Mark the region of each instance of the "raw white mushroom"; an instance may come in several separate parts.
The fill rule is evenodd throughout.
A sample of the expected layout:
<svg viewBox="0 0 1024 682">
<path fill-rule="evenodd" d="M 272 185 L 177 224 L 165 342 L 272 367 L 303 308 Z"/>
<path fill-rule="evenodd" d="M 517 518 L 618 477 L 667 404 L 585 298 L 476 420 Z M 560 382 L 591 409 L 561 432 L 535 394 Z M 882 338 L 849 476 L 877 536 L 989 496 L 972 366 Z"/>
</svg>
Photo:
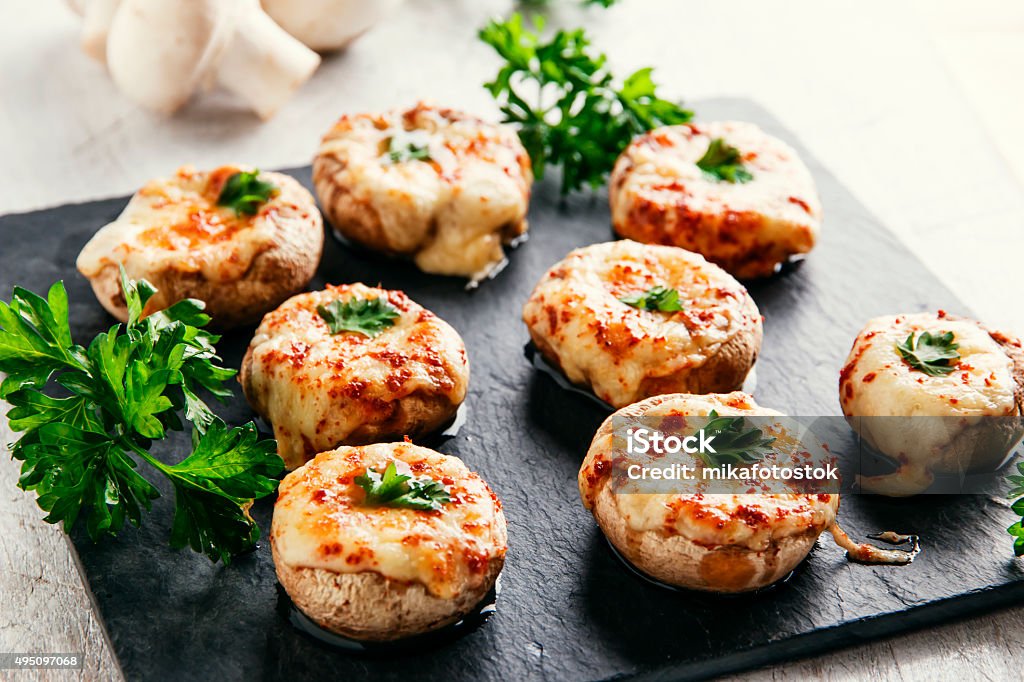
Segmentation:
<svg viewBox="0 0 1024 682">
<path fill-rule="evenodd" d="M 262 0 L 262 4 L 268 15 L 293 36 L 312 49 L 319 51 L 329 51 L 341 49 L 398 7 L 403 0 Z"/>
<path fill-rule="evenodd" d="M 182 107 L 197 90 L 217 84 L 237 95 L 262 118 L 269 118 L 314 73 L 321 58 L 278 25 L 260 7 L 258 0 L 67 0 L 72 8 L 83 16 L 82 48 L 89 54 L 106 63 L 117 86 L 130 98 L 142 106 L 169 115 Z"/>
</svg>

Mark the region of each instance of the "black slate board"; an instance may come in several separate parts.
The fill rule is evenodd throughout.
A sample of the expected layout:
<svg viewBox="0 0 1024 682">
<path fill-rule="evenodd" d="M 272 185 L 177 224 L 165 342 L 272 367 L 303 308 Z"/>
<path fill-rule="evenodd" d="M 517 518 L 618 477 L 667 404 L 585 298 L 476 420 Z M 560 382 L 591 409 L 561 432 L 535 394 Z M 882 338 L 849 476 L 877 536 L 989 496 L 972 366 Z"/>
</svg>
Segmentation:
<svg viewBox="0 0 1024 682">
<path fill-rule="evenodd" d="M 823 542 L 788 582 L 755 597 L 720 597 L 668 592 L 631 575 L 613 556 L 578 498 L 575 474 L 592 435 L 605 414 L 594 402 L 560 389 L 526 362 L 520 308 L 540 274 L 572 248 L 612 238 L 605 196 L 577 196 L 560 208 L 554 181 L 537 186 L 531 212 L 531 239 L 513 253 L 508 269 L 473 293 L 464 292 L 461 280 L 424 276 L 405 264 L 344 249 L 330 239 L 316 284 L 361 280 L 403 290 L 453 324 L 467 340 L 473 372 L 467 424 L 439 449 L 459 456 L 486 478 L 504 501 L 510 527 L 510 548 L 496 614 L 480 629 L 435 651 L 409 656 L 360 657 L 329 650 L 293 629 L 283 615 L 267 544 L 228 567 L 213 566 L 203 556 L 169 550 L 166 543 L 172 507 L 169 497 L 158 500 L 143 529 L 127 528 L 116 540 L 93 545 L 80 532 L 73 535 L 83 569 L 128 680 L 281 679 L 440 679 L 673 679 L 703 677 L 800 656 L 1024 599 L 1024 565 L 1014 559 L 1005 529 L 1013 517 L 1003 504 L 985 496 L 931 497 L 909 501 L 846 497 L 839 517 L 855 536 L 883 528 L 920 533 L 925 550 L 913 564 L 900 568 L 853 565 L 831 542 Z M 797 415 L 837 414 L 836 376 L 856 331 L 873 314 L 941 307 L 964 313 L 963 306 L 816 161 L 803 153 L 818 183 L 827 216 L 821 244 L 807 261 L 789 273 L 751 288 L 767 322 L 756 395 L 760 403 Z M 75 256 L 94 230 L 118 214 L 126 200 L 114 199 L 0 218 L 0 292 L 16 283 L 41 292 L 58 277 L 67 279 L 75 336 L 82 341 L 111 323 L 74 269 Z M 793 143 L 793 137 L 758 106 L 738 99 L 699 103 L 701 117 L 749 119 Z M 238 366 L 251 329 L 228 336 L 220 348 L 228 364 Z M 219 411 L 231 423 L 250 419 L 251 414 L 242 399 Z M 266 533 L 273 505 L 264 499 L 253 513 Z M 180 437 L 159 453 L 170 458 L 184 456 L 187 441 Z M 294 174 L 308 184 L 308 168 Z"/>
</svg>

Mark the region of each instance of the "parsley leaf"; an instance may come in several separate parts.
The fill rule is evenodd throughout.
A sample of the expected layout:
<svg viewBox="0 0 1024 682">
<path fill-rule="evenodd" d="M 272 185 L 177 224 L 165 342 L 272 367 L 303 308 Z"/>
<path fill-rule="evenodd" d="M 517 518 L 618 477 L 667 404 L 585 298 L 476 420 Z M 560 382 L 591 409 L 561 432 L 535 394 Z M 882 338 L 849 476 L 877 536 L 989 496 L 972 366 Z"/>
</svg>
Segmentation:
<svg viewBox="0 0 1024 682">
<path fill-rule="evenodd" d="M 255 215 L 262 205 L 278 194 L 280 190 L 276 185 L 259 179 L 259 170 L 251 171 L 240 171 L 230 176 L 224 185 L 217 201 L 217 205 L 228 207 L 234 210 L 237 215 Z"/>
<path fill-rule="evenodd" d="M 372 505 L 405 508 L 427 511 L 435 511 L 451 501 L 447 488 L 441 482 L 425 477 L 414 477 L 398 473 L 394 461 L 388 464 L 383 474 L 368 468 L 365 474 L 356 477 L 355 482 L 366 492 L 366 503 Z"/>
<path fill-rule="evenodd" d="M 728 463 L 734 464 L 751 463 L 763 459 L 775 439 L 774 437 L 765 437 L 760 429 L 755 427 L 744 430 L 746 420 L 742 417 L 720 417 L 716 410 L 711 410 L 708 415 L 709 420 L 703 430 L 708 439 L 713 439 L 711 446 L 716 453 L 702 452 L 697 454 L 707 466 L 721 466 Z"/>
<path fill-rule="evenodd" d="M 223 384 L 236 373 L 218 365 L 214 345 L 219 339 L 200 328 L 209 321 L 199 301 L 187 300 L 144 318 L 142 312 L 155 290 L 147 281 L 131 282 L 121 268 L 122 288 L 129 312 L 129 322 L 97 335 L 86 348 L 73 343 L 69 322 L 67 294 L 61 281 L 52 286 L 46 299 L 16 287 L 10 303 L 0 302 L 0 371 L 9 375 L 0 387 L 0 398 L 10 402 L 10 427 L 22 436 L 10 447 L 13 458 L 22 462 L 19 488 L 37 493 L 37 502 L 50 523 L 62 522 L 68 531 L 81 521 L 94 542 L 118 532 L 126 521 L 138 526 L 160 492 L 137 470 L 142 460 L 173 481 L 177 506 L 170 540 L 176 548 L 188 544 L 215 560 L 228 562 L 231 556 L 254 545 L 259 530 L 246 511 L 253 500 L 273 492 L 283 465 L 271 441 L 258 441 L 253 425 L 230 431 L 198 396 L 203 389 L 222 399 L 232 394 Z M 149 452 L 152 443 L 166 437 L 169 431 L 185 429 L 180 412 L 193 424 L 193 452 L 177 466 L 163 463 Z"/>
<path fill-rule="evenodd" d="M 359 333 L 372 339 L 386 328 L 394 325 L 400 314 L 396 308 L 382 298 L 358 299 L 353 298 L 347 301 L 335 300 L 326 305 L 319 305 L 317 311 L 327 324 L 332 335 L 345 331 Z"/>
<path fill-rule="evenodd" d="M 499 103 L 505 121 L 516 125 L 522 142 L 530 156 L 535 176 L 542 179 L 548 165 L 562 166 L 562 195 L 587 185 L 595 189 L 604 183 L 617 158 L 634 136 L 659 126 L 686 123 L 693 114 L 677 104 L 658 98 L 649 67 L 633 72 L 619 87 L 606 65 L 605 54 L 591 54 L 589 39 L 582 29 L 557 31 L 549 41 L 542 40 L 543 19 L 537 17 L 534 30 L 524 27 L 522 15 L 515 13 L 506 21 L 492 20 L 479 33 L 479 38 L 494 49 L 505 62 L 494 79 L 484 86 Z"/>
<path fill-rule="evenodd" d="M 954 371 L 957 363 L 953 362 L 961 358 L 958 352 L 959 344 L 954 342 L 954 333 L 948 332 L 934 336 L 929 332 L 924 332 L 917 338 L 913 332 L 901 343 L 897 343 L 896 348 L 906 363 L 912 368 L 934 377 L 947 375 Z"/>
<path fill-rule="evenodd" d="M 387 139 L 387 150 L 384 157 L 392 163 L 402 163 L 417 160 L 426 161 L 431 159 L 429 148 L 430 139 L 426 131 L 420 130 L 416 131 L 404 131 L 395 134 Z"/>
<path fill-rule="evenodd" d="M 684 310 L 679 300 L 679 294 L 677 290 L 658 285 L 642 293 L 624 297 L 618 299 L 623 303 L 642 310 L 655 310 L 663 312 L 674 312 Z"/>
<path fill-rule="evenodd" d="M 731 183 L 745 183 L 753 180 L 753 175 L 742 166 L 742 155 L 738 149 L 729 145 L 721 138 L 713 138 L 710 143 L 708 149 L 696 165 L 710 178 Z"/>
<path fill-rule="evenodd" d="M 1015 500 L 1011 506 L 1013 513 L 1022 518 L 1007 528 L 1007 532 L 1014 538 L 1014 551 L 1016 556 L 1024 556 L 1024 460 L 1017 463 L 1018 475 L 1012 475 L 1007 477 L 1008 482 L 1013 486 L 1008 494 L 1008 499 Z"/>
</svg>

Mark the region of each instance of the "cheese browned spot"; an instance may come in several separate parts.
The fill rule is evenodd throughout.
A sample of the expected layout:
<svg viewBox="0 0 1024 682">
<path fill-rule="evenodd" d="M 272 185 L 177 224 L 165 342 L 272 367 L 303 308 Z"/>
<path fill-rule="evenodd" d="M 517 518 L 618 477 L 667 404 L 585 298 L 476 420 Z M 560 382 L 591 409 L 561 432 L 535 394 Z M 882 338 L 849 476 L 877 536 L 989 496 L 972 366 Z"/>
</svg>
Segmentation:
<svg viewBox="0 0 1024 682">
<path fill-rule="evenodd" d="M 462 339 L 451 326 L 401 293 L 353 283 L 295 296 L 265 317 L 255 334 L 243 364 L 241 377 L 244 393 L 255 410 L 273 424 L 278 450 L 290 469 L 300 465 L 315 454 L 342 444 L 355 444 L 413 436 L 434 430 L 450 420 L 465 397 L 470 369 Z M 317 309 L 332 302 L 383 298 L 400 313 L 391 325 L 372 338 L 356 332 L 332 333 Z"/>
<path fill-rule="evenodd" d="M 271 539 L 276 556 L 289 567 L 321 569 L 341 574 L 374 572 L 390 581 L 422 584 L 431 595 L 448 600 L 479 588 L 486 579 L 492 562 L 502 562 L 507 549 L 506 525 L 500 502 L 485 482 L 458 459 L 407 443 L 345 447 L 321 454 L 283 479 L 274 511 Z M 354 480 L 369 469 L 381 472 L 393 461 L 400 473 L 432 479 L 445 485 L 452 500 L 437 511 L 428 511 L 367 505 L 364 490 Z"/>
<path fill-rule="evenodd" d="M 475 281 L 485 277 L 505 261 L 502 247 L 525 233 L 532 174 L 528 156 L 513 129 L 485 122 L 462 112 L 421 103 L 410 110 L 343 116 L 324 137 L 314 163 L 314 182 L 326 214 L 337 232 L 370 248 L 412 257 L 419 268 L 427 272 L 468 277 Z M 410 145 L 425 151 L 427 158 L 393 160 L 388 153 L 392 138 L 399 147 Z"/>
<path fill-rule="evenodd" d="M 617 160 L 609 185 L 613 226 L 620 235 L 642 242 L 677 246 L 700 253 L 741 279 L 769 276 L 793 255 L 809 252 L 815 244 L 822 220 L 822 209 L 812 177 L 791 147 L 746 122 L 714 122 L 657 128 L 635 139 Z M 731 183 L 708 177 L 697 164 L 716 137 L 740 151 L 744 168 L 754 176 L 747 183 Z"/>
<path fill-rule="evenodd" d="M 311 195 L 291 177 L 277 173 L 260 173 L 260 179 L 276 185 L 279 190 L 252 215 L 237 215 L 233 209 L 216 205 L 225 182 L 243 167 L 225 166 L 206 172 L 183 166 L 174 176 L 151 181 L 141 188 L 116 220 L 101 228 L 83 249 L 77 260 L 78 270 L 91 281 L 102 304 L 123 320 L 127 316 L 118 286 L 118 268 L 122 264 L 131 279 L 147 279 L 159 289 L 145 310 L 149 314 L 188 297 L 203 299 L 213 319 L 223 327 L 252 321 L 307 284 L 318 264 L 323 241 L 322 220 Z"/>
<path fill-rule="evenodd" d="M 536 347 L 574 383 L 590 386 L 597 396 L 618 408 L 652 395 L 677 392 L 727 392 L 740 387 L 756 360 L 762 337 L 761 315 L 744 287 L 720 268 L 700 256 L 675 247 L 653 246 L 625 240 L 576 249 L 544 275 L 524 307 L 523 317 Z M 682 311 L 670 313 L 637 309 L 619 299 L 642 293 L 658 285 L 678 290 Z"/>
</svg>

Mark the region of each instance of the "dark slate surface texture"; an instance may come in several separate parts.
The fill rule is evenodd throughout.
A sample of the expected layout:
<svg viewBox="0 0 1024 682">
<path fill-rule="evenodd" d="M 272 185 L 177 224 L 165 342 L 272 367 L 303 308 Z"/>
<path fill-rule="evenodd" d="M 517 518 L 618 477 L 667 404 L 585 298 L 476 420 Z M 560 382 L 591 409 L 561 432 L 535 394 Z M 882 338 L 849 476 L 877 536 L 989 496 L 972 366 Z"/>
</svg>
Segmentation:
<svg viewBox="0 0 1024 682">
<path fill-rule="evenodd" d="M 204 557 L 167 548 L 172 500 L 160 499 L 141 530 L 127 528 L 116 540 L 94 545 L 77 532 L 73 541 L 124 670 L 130 680 L 279 679 L 436 679 L 573 679 L 702 677 L 802 655 L 1008 603 L 1024 597 L 1024 566 L 1014 559 L 1005 529 L 1013 517 L 1000 501 L 981 496 L 895 500 L 846 497 L 839 517 L 855 536 L 882 529 L 920 533 L 925 549 L 914 564 L 899 569 L 848 564 L 842 551 L 824 539 L 790 581 L 757 596 L 728 598 L 669 592 L 640 581 L 615 560 L 578 498 L 575 472 L 604 413 L 594 402 L 560 389 L 526 362 L 520 309 L 540 274 L 572 248 L 612 238 L 605 196 L 579 196 L 560 207 L 554 181 L 537 186 L 531 212 L 531 235 L 497 279 L 468 294 L 459 280 L 422 275 L 409 265 L 368 254 L 348 252 L 331 239 L 315 284 L 360 281 L 403 290 L 453 324 L 468 342 L 473 374 L 467 424 L 439 449 L 459 456 L 486 478 L 504 501 L 510 527 L 510 548 L 496 614 L 480 629 L 437 650 L 412 656 L 361 657 L 329 650 L 293 629 L 283 615 L 267 544 L 228 567 L 211 565 Z M 818 249 L 795 270 L 751 289 L 765 317 L 766 332 L 756 394 L 760 403 L 797 415 L 837 414 L 836 375 L 854 336 L 866 319 L 877 314 L 939 307 L 967 313 L 955 298 L 818 163 L 804 154 L 820 187 L 827 222 Z M 0 289 L 6 297 L 15 282 L 41 292 L 58 277 L 68 282 L 73 324 L 80 342 L 111 323 L 73 267 L 76 255 L 93 231 L 118 214 L 124 198 L 0 218 Z M 793 138 L 757 106 L 745 101 L 724 100 L 699 104 L 701 117 L 749 119 L 792 142 Z M 252 330 L 243 330 L 226 338 L 221 349 L 228 363 L 237 366 Z M 252 418 L 243 399 L 219 410 L 230 423 Z M 188 443 L 180 437 L 157 452 L 169 458 L 182 458 Z M 273 505 L 265 499 L 254 508 L 265 533 Z M 308 184 L 309 170 L 295 173 Z"/>
</svg>

